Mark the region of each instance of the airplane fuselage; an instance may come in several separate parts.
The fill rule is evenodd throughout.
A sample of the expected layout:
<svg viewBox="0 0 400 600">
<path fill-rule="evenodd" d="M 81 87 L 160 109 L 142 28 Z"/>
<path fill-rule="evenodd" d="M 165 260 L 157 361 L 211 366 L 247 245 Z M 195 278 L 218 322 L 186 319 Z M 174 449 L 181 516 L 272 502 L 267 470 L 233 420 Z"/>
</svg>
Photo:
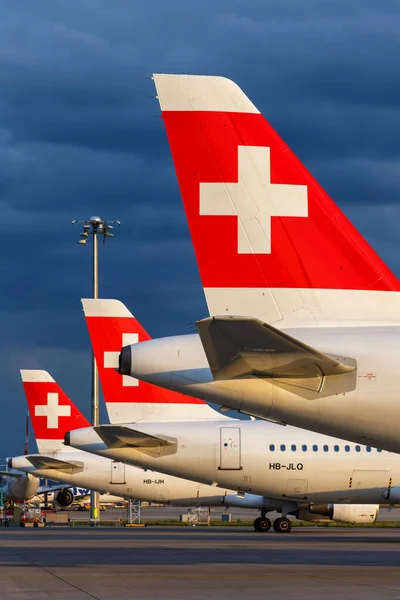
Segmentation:
<svg viewBox="0 0 400 600">
<path fill-rule="evenodd" d="M 108 448 L 92 428 L 70 431 L 70 445 L 117 460 L 181 477 L 189 477 L 210 485 L 215 485 L 262 496 L 300 502 L 375 503 L 397 503 L 399 492 L 396 486 L 400 486 L 400 459 L 396 454 L 297 429 L 260 421 L 232 421 L 130 424 L 125 427 L 172 441 L 172 445 L 157 448 L 141 450 L 132 447 Z"/>
<path fill-rule="evenodd" d="M 328 355 L 348 357 L 356 361 L 356 368 L 352 373 L 326 377 L 320 390 L 314 392 L 305 385 L 294 385 L 287 379 L 250 375 L 229 379 L 214 381 L 199 335 L 188 335 L 157 339 L 131 346 L 131 375 L 148 382 L 252 415 L 356 442 L 382 448 L 392 452 L 400 452 L 399 422 L 400 418 L 400 403 L 399 398 L 400 326 L 381 325 L 368 327 L 317 327 L 289 329 L 286 333 Z"/>
<path fill-rule="evenodd" d="M 233 491 L 213 487 L 192 481 L 173 477 L 150 470 L 145 470 L 86 453 L 73 451 L 69 452 L 64 451 L 52 454 L 52 458 L 74 462 L 81 465 L 81 470 L 74 473 L 53 469 L 36 469 L 25 456 L 12 458 L 13 468 L 17 468 L 38 477 L 59 481 L 70 485 L 97 491 L 128 499 L 175 504 L 181 506 L 187 505 L 202 504 L 205 498 L 207 507 L 210 504 L 220 505 L 222 498 Z"/>
</svg>

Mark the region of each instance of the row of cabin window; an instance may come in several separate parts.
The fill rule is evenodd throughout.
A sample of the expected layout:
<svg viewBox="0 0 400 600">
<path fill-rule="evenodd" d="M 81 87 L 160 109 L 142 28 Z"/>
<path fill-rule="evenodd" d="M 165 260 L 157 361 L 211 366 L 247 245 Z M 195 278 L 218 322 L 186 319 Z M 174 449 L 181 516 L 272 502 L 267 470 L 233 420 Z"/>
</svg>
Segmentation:
<svg viewBox="0 0 400 600">
<path fill-rule="evenodd" d="M 318 445 L 314 445 L 310 448 L 313 452 L 317 452 L 319 449 Z M 300 447 L 303 452 L 307 452 L 308 446 L 304 444 Z M 324 452 L 329 452 L 329 445 L 323 445 L 322 448 Z M 350 452 L 351 448 L 350 445 L 345 445 L 344 448 L 345 452 Z M 334 445 L 332 449 L 336 452 L 340 451 L 339 445 Z M 360 453 L 361 449 L 361 445 L 355 445 L 355 451 Z M 281 444 L 279 448 L 282 451 L 286 451 L 286 444 Z M 275 451 L 275 445 L 270 443 L 269 448 L 270 451 Z M 297 450 L 297 446 L 293 444 L 290 447 L 291 450 L 295 452 Z M 367 452 L 371 452 L 372 448 L 370 446 L 366 446 L 365 449 Z M 381 452 L 381 449 L 377 449 L 376 448 L 377 452 Z"/>
</svg>

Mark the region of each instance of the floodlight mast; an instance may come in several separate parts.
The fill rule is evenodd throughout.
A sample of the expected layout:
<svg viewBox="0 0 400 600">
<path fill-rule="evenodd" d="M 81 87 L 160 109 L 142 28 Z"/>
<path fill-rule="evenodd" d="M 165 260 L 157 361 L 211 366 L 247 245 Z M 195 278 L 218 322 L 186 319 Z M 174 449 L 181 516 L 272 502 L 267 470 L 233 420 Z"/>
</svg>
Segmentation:
<svg viewBox="0 0 400 600">
<path fill-rule="evenodd" d="M 87 220 L 73 220 L 71 224 L 81 223 L 83 231 L 80 234 L 80 239 L 77 243 L 81 245 L 86 245 L 90 235 L 93 235 L 93 298 L 98 299 L 98 236 L 103 235 L 103 244 L 110 237 L 114 237 L 110 230 L 114 229 L 113 224 L 120 225 L 120 221 L 106 221 L 97 216 L 93 216 Z M 97 366 L 93 351 L 92 353 L 92 377 L 91 420 L 93 426 L 99 426 L 99 378 Z M 90 526 L 98 525 L 100 520 L 99 511 L 99 493 L 92 491 L 90 497 Z"/>
</svg>

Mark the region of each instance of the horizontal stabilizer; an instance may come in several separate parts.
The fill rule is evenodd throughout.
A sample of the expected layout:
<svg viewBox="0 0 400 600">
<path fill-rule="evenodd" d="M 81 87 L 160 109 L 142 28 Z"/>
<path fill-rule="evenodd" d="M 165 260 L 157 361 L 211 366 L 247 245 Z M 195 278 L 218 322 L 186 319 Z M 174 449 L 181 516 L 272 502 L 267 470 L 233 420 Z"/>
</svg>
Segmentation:
<svg viewBox="0 0 400 600">
<path fill-rule="evenodd" d="M 122 426 L 116 425 L 105 425 L 93 428 L 107 446 L 110 448 L 120 448 L 131 447 L 139 450 L 150 449 L 159 449 L 166 446 L 176 446 L 176 440 L 168 439 L 164 437 L 157 436 L 153 436 L 149 434 Z"/>
<path fill-rule="evenodd" d="M 26 457 L 36 469 L 41 470 L 51 469 L 71 473 L 75 473 L 79 472 L 83 470 L 83 464 L 79 462 L 70 462 L 64 461 L 43 455 L 28 455 Z"/>
<path fill-rule="evenodd" d="M 356 369 L 356 361 L 350 358 L 326 355 L 256 318 L 227 316 L 207 318 L 196 323 L 199 333 L 214 379 L 221 380 L 253 375 L 282 380 L 292 381 L 294 386 L 319 391 L 326 376 L 350 373 Z"/>
</svg>

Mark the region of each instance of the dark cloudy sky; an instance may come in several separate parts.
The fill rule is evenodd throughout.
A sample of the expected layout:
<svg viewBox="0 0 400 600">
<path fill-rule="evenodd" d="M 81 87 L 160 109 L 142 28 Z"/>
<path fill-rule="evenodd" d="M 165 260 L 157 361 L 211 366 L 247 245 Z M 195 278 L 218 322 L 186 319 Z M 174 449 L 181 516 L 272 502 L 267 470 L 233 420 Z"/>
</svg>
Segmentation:
<svg viewBox="0 0 400 600">
<path fill-rule="evenodd" d="M 89 414 L 90 349 L 79 299 L 91 294 L 90 249 L 76 245 L 78 229 L 70 224 L 73 218 L 87 218 L 94 214 L 123 221 L 115 239 L 101 250 L 101 296 L 119 298 L 127 304 L 153 336 L 189 332 L 194 321 L 207 313 L 168 146 L 151 77 L 152 71 L 225 75 L 236 80 L 396 273 L 400 276 L 400 163 L 400 7 L 397 0 L 201 0 L 136 1 L 132 0 L 17 0 L 0 0 L 0 236 L 1 302 L 0 374 L 1 380 L 0 457 L 22 453 L 25 401 L 19 376 L 19 368 L 48 369 L 83 410 Z"/>
</svg>

